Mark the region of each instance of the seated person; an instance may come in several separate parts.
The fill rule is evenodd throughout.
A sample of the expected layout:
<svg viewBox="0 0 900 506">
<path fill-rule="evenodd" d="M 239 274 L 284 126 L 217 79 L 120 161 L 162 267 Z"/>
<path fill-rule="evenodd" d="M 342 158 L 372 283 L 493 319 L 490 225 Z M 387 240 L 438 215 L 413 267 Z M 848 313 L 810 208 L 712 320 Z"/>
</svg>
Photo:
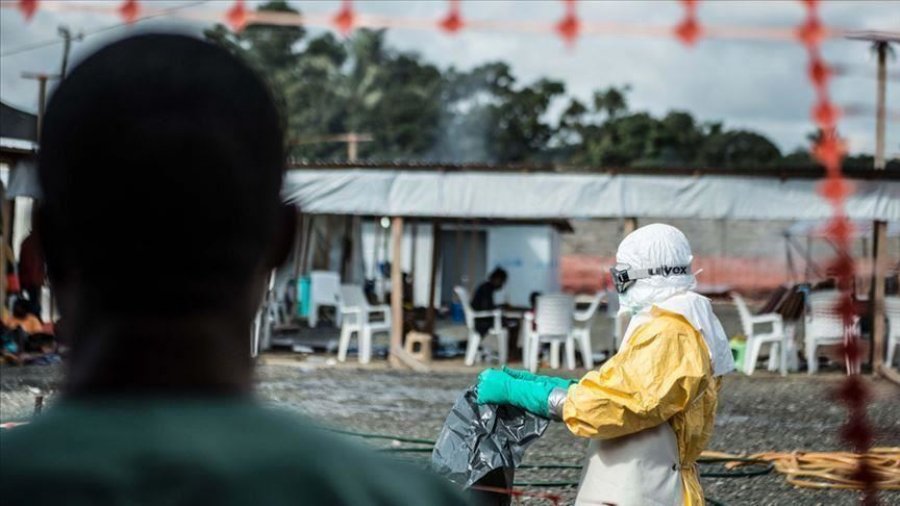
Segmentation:
<svg viewBox="0 0 900 506">
<path fill-rule="evenodd" d="M 283 124 L 266 84 L 245 64 L 223 48 L 187 36 L 143 34 L 103 47 L 74 68 L 51 96 L 43 123 L 38 175 L 45 198 L 39 212 L 38 230 L 63 322 L 57 330 L 70 346 L 67 374 L 56 402 L 30 424 L 0 433 L 0 494 L 4 505 L 281 505 L 457 505 L 465 502 L 446 482 L 425 472 L 354 445 L 295 416 L 262 406 L 253 396 L 253 361 L 250 356 L 250 329 L 270 272 L 285 260 L 293 242 L 296 212 L 279 199 L 286 156 Z M 179 246 L 179 255 L 159 255 L 159 237 Z M 141 289 L 123 297 L 124 271 Z"/>
<path fill-rule="evenodd" d="M 470 304 L 474 311 L 491 311 L 498 308 L 494 298 L 496 292 L 502 289 L 508 278 L 507 272 L 503 269 L 499 267 L 492 272 L 487 280 L 477 287 Z M 475 318 L 475 328 L 477 332 L 483 336 L 491 329 L 494 324 L 494 319 L 490 317 Z"/>
<path fill-rule="evenodd" d="M 39 333 L 43 331 L 43 324 L 37 316 L 30 312 L 31 307 L 27 300 L 18 297 L 13 304 L 12 314 L 4 319 L 4 324 L 8 329 L 13 330 L 20 327 L 25 333 L 30 334 Z"/>
</svg>

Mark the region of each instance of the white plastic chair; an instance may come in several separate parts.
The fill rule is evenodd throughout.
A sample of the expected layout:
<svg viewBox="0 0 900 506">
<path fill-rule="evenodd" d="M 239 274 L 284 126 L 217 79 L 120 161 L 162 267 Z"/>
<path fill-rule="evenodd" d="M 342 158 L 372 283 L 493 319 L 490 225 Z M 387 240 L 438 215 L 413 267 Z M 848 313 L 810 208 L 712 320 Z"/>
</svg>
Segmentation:
<svg viewBox="0 0 900 506">
<path fill-rule="evenodd" d="M 845 329 L 845 325 L 841 317 L 837 312 L 835 308 L 841 297 L 841 292 L 834 290 L 809 293 L 809 301 L 805 324 L 805 351 L 809 375 L 818 371 L 818 356 L 816 352 L 819 346 L 840 344 L 844 342 L 845 330 L 849 330 L 858 334 L 858 319 L 851 325 L 852 329 Z"/>
<path fill-rule="evenodd" d="M 327 271 L 312 271 L 310 274 L 310 299 L 308 321 L 311 328 L 316 327 L 318 319 L 319 307 L 335 307 L 335 325 L 341 326 L 341 316 L 338 310 L 341 295 L 340 288 L 340 277 L 338 273 Z"/>
<path fill-rule="evenodd" d="M 570 334 L 569 341 L 573 342 L 567 342 L 567 349 L 574 347 L 574 341 L 578 341 L 580 345 L 583 363 L 586 369 L 592 369 L 594 365 L 592 353 L 591 338 L 591 328 L 600 303 L 605 297 L 604 292 L 597 292 L 590 300 L 588 307 L 583 310 L 574 312 L 573 316 L 575 324 Z"/>
<path fill-rule="evenodd" d="M 345 362 L 352 334 L 357 333 L 359 353 L 358 352 L 359 362 L 364 364 L 370 362 L 372 350 L 372 335 L 379 332 L 391 332 L 391 314 L 390 307 L 386 305 L 373 306 L 369 304 L 361 287 L 356 285 L 343 285 L 340 287 L 341 301 L 339 311 L 342 316 L 341 332 L 338 349 L 338 361 Z M 380 321 L 371 321 L 369 316 L 379 313 L 383 315 Z"/>
<path fill-rule="evenodd" d="M 887 346 L 886 365 L 893 368 L 893 360 L 896 349 L 900 344 L 900 297 L 896 296 L 885 297 L 885 312 L 888 322 Z"/>
<path fill-rule="evenodd" d="M 528 340 L 527 352 L 528 356 L 526 365 L 531 372 L 536 372 L 539 364 L 539 354 L 542 341 L 551 343 L 550 354 L 551 368 L 559 369 L 559 353 L 561 345 L 566 344 L 566 367 L 571 370 L 575 368 L 574 340 L 571 339 L 574 315 L 574 300 L 572 296 L 559 294 L 560 295 L 545 295 L 538 297 L 535 318 L 536 330 L 530 333 Z"/>
<path fill-rule="evenodd" d="M 508 346 L 508 332 L 502 323 L 502 311 L 498 309 L 487 311 L 476 311 L 472 308 L 468 292 L 464 287 L 457 286 L 453 289 L 462 306 L 465 320 L 468 331 L 468 340 L 465 358 L 465 365 L 472 366 L 480 357 L 479 351 L 482 343 L 482 335 L 476 330 L 475 323 L 476 318 L 493 318 L 492 327 L 487 331 L 487 336 L 493 336 L 497 339 L 499 360 L 501 364 L 507 364 Z"/>
<path fill-rule="evenodd" d="M 743 365 L 744 373 L 751 376 L 754 371 L 759 354 L 764 344 L 770 344 L 768 370 L 773 371 L 777 369 L 783 376 L 787 374 L 787 353 L 788 345 L 782 317 L 779 313 L 769 313 L 758 315 L 753 315 L 742 297 L 737 292 L 731 292 L 730 294 L 738 310 L 746 340 L 746 348 L 745 361 Z M 756 326 L 762 324 L 770 324 L 770 331 L 762 333 L 757 331 Z"/>
</svg>

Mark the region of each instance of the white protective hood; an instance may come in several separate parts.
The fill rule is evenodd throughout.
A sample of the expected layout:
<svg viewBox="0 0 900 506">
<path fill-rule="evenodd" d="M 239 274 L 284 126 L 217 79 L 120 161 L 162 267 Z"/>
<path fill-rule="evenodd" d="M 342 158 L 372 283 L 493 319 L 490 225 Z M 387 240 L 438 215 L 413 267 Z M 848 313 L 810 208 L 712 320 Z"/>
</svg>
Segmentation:
<svg viewBox="0 0 900 506">
<path fill-rule="evenodd" d="M 685 275 L 657 276 L 639 280 L 620 296 L 620 307 L 634 313 L 624 335 L 623 346 L 635 329 L 652 318 L 650 311 L 652 306 L 681 315 L 702 335 L 709 349 L 715 376 L 720 376 L 734 370 L 734 363 L 727 337 L 721 324 L 713 312 L 709 299 L 691 291 L 697 285 L 694 273 Z M 627 236 L 620 245 L 616 257 L 617 262 L 627 264 L 636 269 L 646 269 L 658 267 L 690 265 L 693 258 L 687 239 L 681 231 L 674 227 L 662 224 L 652 224 L 638 229 Z"/>
</svg>

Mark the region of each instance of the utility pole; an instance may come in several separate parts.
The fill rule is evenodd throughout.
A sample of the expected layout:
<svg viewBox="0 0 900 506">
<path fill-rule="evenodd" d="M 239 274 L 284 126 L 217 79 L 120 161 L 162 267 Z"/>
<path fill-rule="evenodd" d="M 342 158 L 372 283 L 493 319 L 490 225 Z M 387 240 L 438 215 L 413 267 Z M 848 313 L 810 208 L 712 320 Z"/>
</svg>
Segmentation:
<svg viewBox="0 0 900 506">
<path fill-rule="evenodd" d="M 23 72 L 22 77 L 26 79 L 33 79 L 38 81 L 39 88 L 38 97 L 38 112 L 36 120 L 36 127 L 35 138 L 39 144 L 46 106 L 47 90 L 47 81 L 51 79 L 56 79 L 61 76 L 42 73 L 28 72 Z M 0 206 L 0 221 L 3 227 L 2 234 L 3 241 L 11 246 L 10 242 L 12 237 L 10 219 L 12 212 L 12 202 L 5 198 L 5 190 L 3 193 L 2 206 Z M 0 275 L 5 282 L 7 272 L 6 267 L 5 255 L 0 252 Z M 6 296 L 5 285 L 3 288 L 0 292 L 0 298 L 5 304 Z M 50 310 L 51 320 L 54 313 L 53 297 L 51 296 Z"/>
<path fill-rule="evenodd" d="M 7 245 L 11 246 L 11 228 L 12 202 L 6 198 L 6 188 L 0 183 L 0 229 L 0 238 L 4 242 L 0 247 L 0 304 L 5 306 L 7 291 L 6 281 L 7 277 Z M 46 84 L 48 79 L 56 78 L 58 76 L 36 73 L 26 73 L 22 73 L 22 77 L 28 79 L 36 79 L 39 85 L 38 108 L 36 131 L 36 138 L 39 141 L 40 134 L 46 101 Z"/>
<path fill-rule="evenodd" d="M 876 220 L 873 225 L 873 267 L 871 297 L 873 321 L 872 330 L 872 374 L 879 374 L 896 383 L 900 382 L 900 378 L 895 371 L 891 371 L 891 364 L 884 364 L 885 346 L 885 265 L 887 233 L 887 225 L 885 221 Z M 885 170 L 886 89 L 887 73 L 887 60 L 891 42 L 900 43 L 900 38 L 895 34 L 879 32 L 865 32 L 849 35 L 847 38 L 871 42 L 877 56 L 876 117 L 874 170 Z"/>
<path fill-rule="evenodd" d="M 373 139 L 372 135 L 368 134 L 358 134 L 354 132 L 351 132 L 345 135 L 348 151 L 347 152 L 347 157 L 349 162 L 356 162 L 358 158 L 358 144 L 361 142 L 371 142 Z"/>
<path fill-rule="evenodd" d="M 40 142 L 40 134 L 45 110 L 46 102 L 47 81 L 51 79 L 57 79 L 61 76 L 42 73 L 28 72 L 23 72 L 22 77 L 26 79 L 32 79 L 37 80 L 39 85 L 38 104 L 37 126 L 36 139 Z"/>
<path fill-rule="evenodd" d="M 291 144 L 296 145 L 317 144 L 334 142 L 341 143 L 346 143 L 347 147 L 347 160 L 350 162 L 356 162 L 358 159 L 358 143 L 371 142 L 375 139 L 371 134 L 363 133 L 349 132 L 349 133 L 333 135 L 308 137 L 294 140 Z"/>
<path fill-rule="evenodd" d="M 887 226 L 886 221 L 875 221 L 873 228 L 873 284 L 872 288 L 873 314 L 873 371 L 876 375 L 884 365 L 885 347 L 885 270 L 883 265 L 886 254 Z M 885 170 L 885 125 L 886 71 L 886 63 L 889 44 L 886 40 L 875 40 L 874 45 L 878 60 L 876 110 L 876 142 L 874 162 L 874 170 Z"/>
<path fill-rule="evenodd" d="M 71 47 L 71 43 L 73 40 L 78 41 L 82 40 L 83 36 L 84 35 L 80 34 L 73 36 L 69 28 L 64 25 L 58 26 L 58 33 L 63 39 L 63 52 L 60 73 L 61 78 L 65 78 L 67 71 L 68 63 Z"/>
</svg>

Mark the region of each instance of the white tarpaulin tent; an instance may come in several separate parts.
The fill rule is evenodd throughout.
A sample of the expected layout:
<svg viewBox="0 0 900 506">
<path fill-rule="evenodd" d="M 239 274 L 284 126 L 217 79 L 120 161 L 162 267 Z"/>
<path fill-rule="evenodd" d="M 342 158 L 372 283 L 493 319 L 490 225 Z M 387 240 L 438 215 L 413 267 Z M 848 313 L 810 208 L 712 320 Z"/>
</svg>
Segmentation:
<svg viewBox="0 0 900 506">
<path fill-rule="evenodd" d="M 707 175 L 673 177 L 664 175 L 471 172 L 449 172 L 351 168 L 294 170 L 287 175 L 283 191 L 285 200 L 299 205 L 304 212 L 314 214 L 334 214 L 499 219 L 524 220 L 528 219 L 656 217 L 749 220 L 816 220 L 830 217 L 833 211 L 828 201 L 817 193 L 818 179 L 780 179 L 775 177 Z M 851 219 L 866 220 L 900 221 L 900 180 L 852 180 L 855 192 L 846 199 L 846 212 Z"/>
</svg>

